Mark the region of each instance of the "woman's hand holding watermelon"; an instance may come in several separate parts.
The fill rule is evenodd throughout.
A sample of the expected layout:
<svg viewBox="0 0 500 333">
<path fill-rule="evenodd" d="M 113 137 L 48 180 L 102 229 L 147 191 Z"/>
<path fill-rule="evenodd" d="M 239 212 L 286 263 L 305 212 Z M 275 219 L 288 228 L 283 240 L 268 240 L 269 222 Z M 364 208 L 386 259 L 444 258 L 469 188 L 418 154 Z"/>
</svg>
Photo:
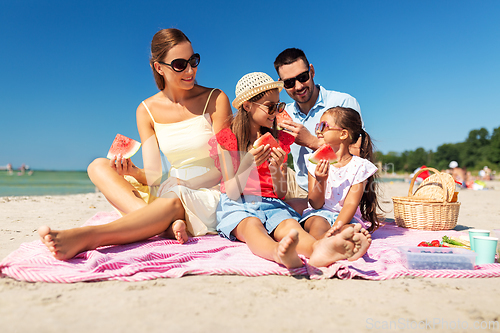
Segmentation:
<svg viewBox="0 0 500 333">
<path fill-rule="evenodd" d="M 123 176 L 125 175 L 136 176 L 140 169 L 134 165 L 130 158 L 126 159 L 125 159 L 119 154 L 118 156 L 114 156 L 114 157 L 110 159 L 110 162 L 111 168 L 115 170 L 119 175 Z"/>
</svg>

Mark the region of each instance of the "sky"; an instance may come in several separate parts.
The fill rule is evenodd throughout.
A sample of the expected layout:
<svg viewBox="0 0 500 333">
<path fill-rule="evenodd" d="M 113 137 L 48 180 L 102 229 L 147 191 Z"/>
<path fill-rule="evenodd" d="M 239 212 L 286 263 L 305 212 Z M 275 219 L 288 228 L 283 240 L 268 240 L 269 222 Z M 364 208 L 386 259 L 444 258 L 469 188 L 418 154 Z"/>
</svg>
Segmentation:
<svg viewBox="0 0 500 333">
<path fill-rule="evenodd" d="M 97 157 L 105 157 L 117 132 L 139 141 L 134 112 L 140 102 L 158 91 L 149 66 L 150 42 L 156 31 L 165 28 L 178 28 L 188 36 L 201 59 L 196 79 L 200 85 L 222 89 L 232 101 L 236 83 L 245 73 L 261 71 L 278 80 L 273 65 L 274 59 L 284 48 L 295 47 L 303 49 L 316 71 L 315 81 L 327 89 L 348 93 L 358 100 L 367 132 L 371 135 L 378 150 L 384 153 L 418 149 L 433 150 L 445 143 L 463 142 L 471 130 L 484 127 L 491 132 L 500 125 L 500 1 L 445 1 L 385 1 L 367 0 L 335 1 L 146 1 L 0 0 L 0 167 L 10 163 L 16 168 L 24 163 L 37 170 L 85 170 L 88 164 Z M 141 154 L 136 154 L 132 160 L 141 167 Z M 284 102 L 292 102 L 283 90 L 280 96 Z"/>
</svg>

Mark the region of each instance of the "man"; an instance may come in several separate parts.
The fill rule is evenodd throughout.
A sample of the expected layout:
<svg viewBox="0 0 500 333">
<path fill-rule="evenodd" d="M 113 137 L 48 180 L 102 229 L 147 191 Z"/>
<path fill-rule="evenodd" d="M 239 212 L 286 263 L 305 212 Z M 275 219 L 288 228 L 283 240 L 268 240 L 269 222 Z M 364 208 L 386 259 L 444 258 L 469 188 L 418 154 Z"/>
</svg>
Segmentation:
<svg viewBox="0 0 500 333">
<path fill-rule="evenodd" d="M 297 205 L 291 205 L 296 209 L 305 208 L 308 203 L 304 200 L 308 194 L 308 173 L 303 155 L 311 153 L 324 143 L 315 136 L 315 125 L 320 122 L 321 116 L 327 109 L 338 106 L 352 108 L 360 113 L 360 108 L 357 100 L 348 94 L 327 90 L 319 85 L 314 84 L 315 71 L 313 65 L 309 63 L 303 51 L 296 48 L 289 48 L 280 53 L 275 60 L 274 65 L 279 77 L 284 83 L 284 87 L 289 96 L 295 101 L 286 105 L 286 110 L 294 122 L 286 121 L 279 125 L 292 133 L 297 134 L 295 144 L 291 145 L 291 150 L 295 171 L 288 169 L 288 191 L 286 199 L 300 198 L 303 202 Z M 359 155 L 360 140 L 350 148 L 351 153 Z"/>
</svg>

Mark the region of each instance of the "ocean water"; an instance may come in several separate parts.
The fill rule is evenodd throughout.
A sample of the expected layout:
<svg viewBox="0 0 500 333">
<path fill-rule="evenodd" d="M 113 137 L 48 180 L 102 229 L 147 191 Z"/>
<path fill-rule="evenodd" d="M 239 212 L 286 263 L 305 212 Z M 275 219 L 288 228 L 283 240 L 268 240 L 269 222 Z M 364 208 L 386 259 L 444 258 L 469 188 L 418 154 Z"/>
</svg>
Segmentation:
<svg viewBox="0 0 500 333">
<path fill-rule="evenodd" d="M 17 170 L 10 174 L 3 170 L 0 173 L 0 196 L 20 196 L 43 195 L 57 195 L 74 194 L 95 192 L 95 187 L 88 177 L 87 172 L 83 171 L 40 171 L 34 170 L 30 176 L 28 173 L 19 176 Z"/>
</svg>

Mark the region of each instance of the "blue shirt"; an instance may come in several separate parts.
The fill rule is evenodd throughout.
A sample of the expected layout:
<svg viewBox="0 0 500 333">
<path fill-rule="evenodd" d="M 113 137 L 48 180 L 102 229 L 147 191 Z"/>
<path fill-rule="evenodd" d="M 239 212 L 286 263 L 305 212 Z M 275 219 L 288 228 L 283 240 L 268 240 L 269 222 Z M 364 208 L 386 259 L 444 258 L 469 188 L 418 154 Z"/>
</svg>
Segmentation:
<svg viewBox="0 0 500 333">
<path fill-rule="evenodd" d="M 297 102 L 294 102 L 287 104 L 285 109 L 295 123 L 299 123 L 306 127 L 315 136 L 315 127 L 317 123 L 319 123 L 322 115 L 327 109 L 338 106 L 351 108 L 357 111 L 361 114 L 360 107 L 356 99 L 348 94 L 334 91 L 330 91 L 325 89 L 319 85 L 315 85 L 319 88 L 319 94 L 316 102 L 307 115 L 301 112 Z M 291 152 L 293 159 L 294 167 L 296 174 L 296 179 L 299 186 L 307 191 L 308 191 L 308 173 L 304 158 L 305 155 L 313 152 L 314 151 L 306 147 L 295 144 L 291 145 Z"/>
</svg>

